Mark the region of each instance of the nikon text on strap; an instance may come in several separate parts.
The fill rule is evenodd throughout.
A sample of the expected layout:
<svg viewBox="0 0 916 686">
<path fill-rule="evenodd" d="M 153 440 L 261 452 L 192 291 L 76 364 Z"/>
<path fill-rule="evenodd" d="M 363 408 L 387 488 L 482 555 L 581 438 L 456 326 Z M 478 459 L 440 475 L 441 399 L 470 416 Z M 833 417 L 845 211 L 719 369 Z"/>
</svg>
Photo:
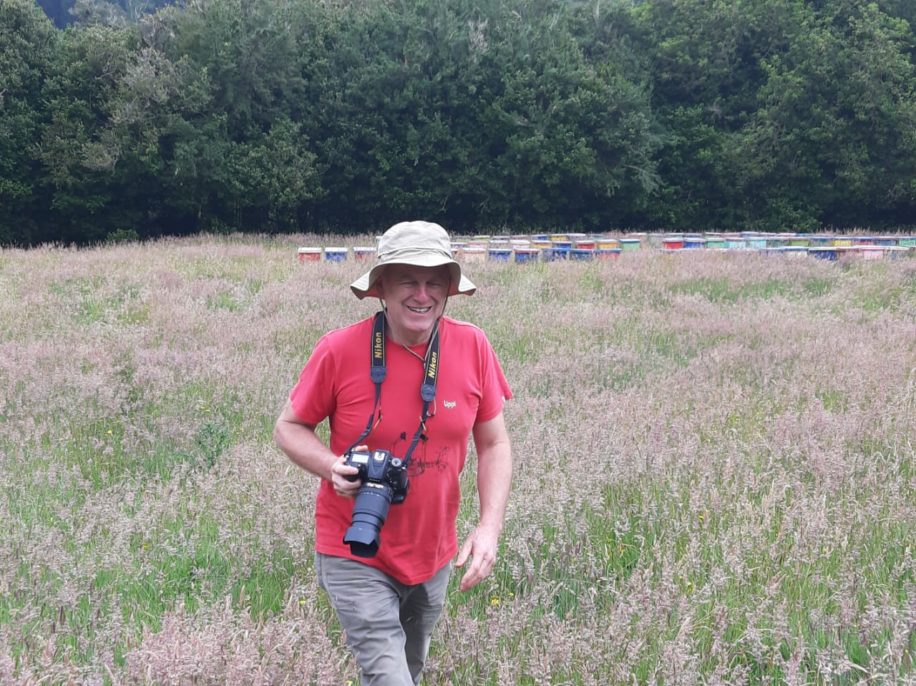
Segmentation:
<svg viewBox="0 0 916 686">
<path fill-rule="evenodd" d="M 358 439 L 347 449 L 348 454 L 368 437 L 374 427 L 381 419 L 380 402 L 382 385 L 387 375 L 386 358 L 386 319 L 384 311 L 379 311 L 374 317 L 370 350 L 371 363 L 370 378 L 375 387 L 374 403 L 365 429 Z M 424 362 L 424 375 L 420 390 L 420 394 L 423 405 L 419 424 L 403 459 L 405 465 L 409 464 L 411 456 L 426 428 L 426 422 L 429 417 L 429 408 L 435 398 L 440 360 L 439 331 L 439 320 L 437 319 L 430 338 Z"/>
</svg>

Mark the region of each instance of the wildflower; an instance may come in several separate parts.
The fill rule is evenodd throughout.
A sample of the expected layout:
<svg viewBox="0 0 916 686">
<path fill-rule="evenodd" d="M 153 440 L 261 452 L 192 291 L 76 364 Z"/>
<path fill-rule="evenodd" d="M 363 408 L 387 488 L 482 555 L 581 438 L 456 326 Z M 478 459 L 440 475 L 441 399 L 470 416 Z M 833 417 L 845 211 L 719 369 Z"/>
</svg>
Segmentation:
<svg viewBox="0 0 916 686">
<path fill-rule="evenodd" d="M 490 599 L 490 605 L 495 607 L 500 605 L 500 598 L 497 596 L 492 596 Z"/>
</svg>

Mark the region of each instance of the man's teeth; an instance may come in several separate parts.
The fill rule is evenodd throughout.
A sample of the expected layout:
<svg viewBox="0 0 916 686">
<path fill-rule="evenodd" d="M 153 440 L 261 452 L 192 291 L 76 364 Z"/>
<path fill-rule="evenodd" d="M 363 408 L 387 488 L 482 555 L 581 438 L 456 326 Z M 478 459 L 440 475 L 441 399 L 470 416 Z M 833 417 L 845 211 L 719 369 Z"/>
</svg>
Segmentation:
<svg viewBox="0 0 916 686">
<path fill-rule="evenodd" d="M 422 314 L 427 312 L 432 308 L 430 307 L 418 308 L 416 307 L 408 307 L 409 310 L 413 312 Z"/>
</svg>

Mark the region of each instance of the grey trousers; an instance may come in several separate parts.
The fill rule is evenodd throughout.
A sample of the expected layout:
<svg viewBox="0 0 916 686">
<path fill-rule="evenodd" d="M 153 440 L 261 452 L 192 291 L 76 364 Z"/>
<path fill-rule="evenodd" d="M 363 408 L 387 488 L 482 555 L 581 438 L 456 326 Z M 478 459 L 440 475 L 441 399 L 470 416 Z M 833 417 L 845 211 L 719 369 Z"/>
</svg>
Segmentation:
<svg viewBox="0 0 916 686">
<path fill-rule="evenodd" d="M 353 560 L 316 553 L 315 562 L 319 584 L 327 593 L 345 632 L 348 645 L 360 667 L 362 686 L 411 686 L 420 683 L 420 675 L 426 661 L 432 632 L 443 609 L 452 564 L 447 564 L 429 581 L 415 585 L 405 585 L 378 570 Z"/>
</svg>

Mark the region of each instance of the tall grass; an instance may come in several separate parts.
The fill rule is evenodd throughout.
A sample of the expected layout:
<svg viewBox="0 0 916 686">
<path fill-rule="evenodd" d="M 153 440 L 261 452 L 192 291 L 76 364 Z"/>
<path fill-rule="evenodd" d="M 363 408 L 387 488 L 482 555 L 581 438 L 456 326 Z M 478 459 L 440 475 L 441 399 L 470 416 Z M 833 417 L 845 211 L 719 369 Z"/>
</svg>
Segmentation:
<svg viewBox="0 0 916 686">
<path fill-rule="evenodd" d="M 613 263 L 467 264 L 480 293 L 448 303 L 450 315 L 476 322 L 490 334 L 517 397 L 506 408 L 517 467 L 500 560 L 492 577 L 468 595 L 453 589 L 433 644 L 426 684 L 897 683 L 915 679 L 916 619 L 914 564 L 916 405 L 916 259 L 843 264 L 745 254 L 665 254 L 626 253 Z M 291 466 L 270 440 L 273 421 L 318 335 L 374 311 L 346 288 L 365 265 L 295 262 L 296 238 L 209 238 L 76 251 L 54 248 L 0 254 L 0 683 L 290 683 L 340 684 L 357 677 L 330 608 L 316 588 L 311 559 L 314 480 Z M 467 470 L 460 530 L 466 533 L 476 520 L 472 459 Z"/>
</svg>

